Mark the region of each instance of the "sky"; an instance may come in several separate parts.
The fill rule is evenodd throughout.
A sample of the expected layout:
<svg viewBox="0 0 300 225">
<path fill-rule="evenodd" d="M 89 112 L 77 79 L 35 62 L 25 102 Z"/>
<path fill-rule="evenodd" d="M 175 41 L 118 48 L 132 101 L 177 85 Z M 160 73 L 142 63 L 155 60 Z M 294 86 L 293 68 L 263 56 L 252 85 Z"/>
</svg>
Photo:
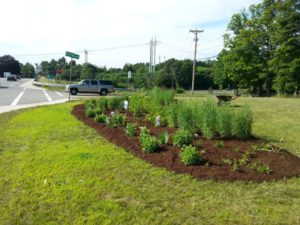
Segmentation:
<svg viewBox="0 0 300 225">
<path fill-rule="evenodd" d="M 156 49 L 156 63 L 162 62 L 171 58 L 182 59 L 194 59 L 194 34 L 188 31 L 192 29 L 205 30 L 200 34 L 197 49 L 197 60 L 204 60 L 217 55 L 223 47 L 223 36 L 232 15 L 239 12 L 243 8 L 247 8 L 252 4 L 256 4 L 262 1 L 256 0 L 154 0 L 149 1 L 139 0 L 39 0 L 0 0 L 1 11 L 0 16 L 1 25 L 0 46 L 0 56 L 10 55 L 23 64 L 27 62 L 34 64 L 45 60 L 58 59 L 64 56 L 66 51 L 74 52 L 80 55 L 79 63 L 85 63 L 84 49 L 88 51 L 88 62 L 98 66 L 115 67 L 122 67 L 127 63 L 149 62 L 150 46 L 150 39 L 156 37 L 158 42 Z"/>
</svg>

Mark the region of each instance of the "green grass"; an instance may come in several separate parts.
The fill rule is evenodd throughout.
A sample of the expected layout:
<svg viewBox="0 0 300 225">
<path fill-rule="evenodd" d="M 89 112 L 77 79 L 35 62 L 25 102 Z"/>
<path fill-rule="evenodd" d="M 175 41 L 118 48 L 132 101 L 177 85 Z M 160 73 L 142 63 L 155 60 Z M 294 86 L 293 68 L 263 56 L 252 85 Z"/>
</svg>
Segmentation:
<svg viewBox="0 0 300 225">
<path fill-rule="evenodd" d="M 74 103 L 43 107 L 0 115 L 0 224 L 187 224 L 300 224 L 300 179 L 296 178 L 283 181 L 258 184 L 234 182 L 199 181 L 187 175 L 181 175 L 169 172 L 164 169 L 154 167 L 119 148 L 99 136 L 96 132 L 75 119 L 70 113 Z M 236 104 L 249 104 L 254 112 L 254 131 L 257 135 L 271 139 L 275 139 L 283 133 L 294 136 L 285 138 L 283 144 L 294 148 L 294 152 L 299 152 L 299 128 L 299 100 L 289 99 L 256 99 L 239 99 Z M 276 112 L 276 116 L 268 115 L 272 111 Z M 289 107 L 289 110 L 283 110 L 283 106 Z"/>
</svg>

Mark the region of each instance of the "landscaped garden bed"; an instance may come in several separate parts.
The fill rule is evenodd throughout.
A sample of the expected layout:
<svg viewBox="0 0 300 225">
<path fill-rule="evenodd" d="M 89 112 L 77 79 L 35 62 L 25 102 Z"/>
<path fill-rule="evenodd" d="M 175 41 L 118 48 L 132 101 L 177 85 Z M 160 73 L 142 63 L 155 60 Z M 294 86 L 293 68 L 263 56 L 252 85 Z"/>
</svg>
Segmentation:
<svg viewBox="0 0 300 225">
<path fill-rule="evenodd" d="M 171 171 L 189 174 L 197 178 L 204 179 L 226 180 L 231 181 L 238 180 L 259 182 L 275 180 L 300 176 L 300 159 L 285 150 L 252 137 L 251 133 L 252 117 L 249 108 L 238 108 L 226 106 L 218 107 L 216 103 L 209 101 L 202 103 L 197 103 L 197 107 L 175 101 L 170 92 L 166 93 L 159 90 L 154 90 L 147 96 L 137 94 L 129 99 L 129 110 L 123 108 L 125 98 L 118 98 L 91 100 L 86 103 L 74 107 L 72 114 L 87 125 L 94 128 L 100 134 L 116 145 L 120 146 L 142 159 L 151 163 L 156 166 L 163 167 Z"/>
</svg>

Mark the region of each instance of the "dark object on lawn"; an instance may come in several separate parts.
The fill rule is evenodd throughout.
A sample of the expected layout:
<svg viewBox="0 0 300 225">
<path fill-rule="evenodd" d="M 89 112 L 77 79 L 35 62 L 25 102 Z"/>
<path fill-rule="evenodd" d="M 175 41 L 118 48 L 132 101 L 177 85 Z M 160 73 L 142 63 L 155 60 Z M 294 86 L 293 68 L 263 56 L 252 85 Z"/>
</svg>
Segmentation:
<svg viewBox="0 0 300 225">
<path fill-rule="evenodd" d="M 230 96 L 226 95 L 219 95 L 215 97 L 219 98 L 218 99 L 218 105 L 226 104 L 235 99 L 239 97 Z"/>
</svg>

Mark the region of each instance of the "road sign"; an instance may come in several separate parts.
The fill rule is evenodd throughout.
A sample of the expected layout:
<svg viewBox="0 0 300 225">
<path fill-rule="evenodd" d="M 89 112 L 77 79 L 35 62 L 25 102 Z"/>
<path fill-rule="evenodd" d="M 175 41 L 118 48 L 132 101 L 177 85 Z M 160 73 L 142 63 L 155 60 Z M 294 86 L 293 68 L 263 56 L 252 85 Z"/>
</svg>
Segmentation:
<svg viewBox="0 0 300 225">
<path fill-rule="evenodd" d="M 80 56 L 74 53 L 66 51 L 65 56 L 67 56 L 75 59 L 79 59 Z"/>
</svg>

